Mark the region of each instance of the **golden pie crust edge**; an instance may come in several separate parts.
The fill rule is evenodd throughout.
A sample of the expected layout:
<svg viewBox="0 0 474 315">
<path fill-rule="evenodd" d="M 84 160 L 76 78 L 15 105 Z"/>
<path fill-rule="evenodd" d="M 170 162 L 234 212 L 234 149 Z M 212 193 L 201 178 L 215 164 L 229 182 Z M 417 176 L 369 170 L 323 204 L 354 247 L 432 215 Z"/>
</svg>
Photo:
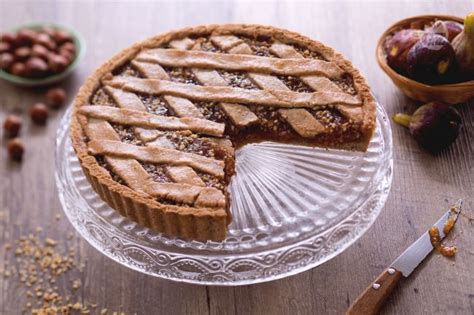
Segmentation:
<svg viewBox="0 0 474 315">
<path fill-rule="evenodd" d="M 366 150 L 375 128 L 375 117 L 376 103 L 365 80 L 357 69 L 339 53 L 317 41 L 293 32 L 269 26 L 234 24 L 226 25 L 209 25 L 190 27 L 162 34 L 137 43 L 115 55 L 101 66 L 88 78 L 80 89 L 73 103 L 73 110 L 70 128 L 70 135 L 73 147 L 86 177 L 94 189 L 103 200 L 122 215 L 144 226 L 156 231 L 186 239 L 219 241 L 225 239 L 227 227 L 231 220 L 229 211 L 202 208 L 192 208 L 161 204 L 143 193 L 138 192 L 113 180 L 108 171 L 98 164 L 94 156 L 89 154 L 82 126 L 87 124 L 86 118 L 77 114 L 78 107 L 88 103 L 93 94 L 101 85 L 101 79 L 119 66 L 129 61 L 142 49 L 155 47 L 173 40 L 187 37 L 192 34 L 218 34 L 264 35 L 288 44 L 296 44 L 318 52 L 352 75 L 354 84 L 362 101 L 363 120 L 361 130 L 362 136 L 361 141 L 355 144 L 351 142 L 348 146 L 338 145 L 337 148 L 361 151 Z"/>
</svg>

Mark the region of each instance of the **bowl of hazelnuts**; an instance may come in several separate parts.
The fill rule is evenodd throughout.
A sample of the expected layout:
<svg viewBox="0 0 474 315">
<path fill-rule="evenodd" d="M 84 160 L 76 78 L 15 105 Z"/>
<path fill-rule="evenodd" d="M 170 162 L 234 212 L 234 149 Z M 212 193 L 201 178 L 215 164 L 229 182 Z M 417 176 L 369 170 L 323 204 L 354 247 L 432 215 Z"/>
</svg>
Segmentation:
<svg viewBox="0 0 474 315">
<path fill-rule="evenodd" d="M 47 24 L 32 24 L 19 27 L 11 31 L 0 34 L 0 78 L 17 85 L 33 87 L 49 85 L 62 80 L 73 72 L 86 52 L 84 42 L 80 36 L 73 31 L 57 25 Z"/>
</svg>

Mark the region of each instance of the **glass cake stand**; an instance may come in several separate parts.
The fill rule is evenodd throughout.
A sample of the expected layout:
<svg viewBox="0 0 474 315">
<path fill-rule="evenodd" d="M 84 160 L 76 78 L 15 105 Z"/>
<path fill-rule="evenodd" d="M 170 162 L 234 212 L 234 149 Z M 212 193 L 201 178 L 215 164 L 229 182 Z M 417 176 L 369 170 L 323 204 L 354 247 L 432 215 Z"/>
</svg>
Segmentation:
<svg viewBox="0 0 474 315">
<path fill-rule="evenodd" d="M 223 242 L 211 242 L 187 241 L 154 232 L 125 218 L 102 201 L 85 178 L 70 142 L 68 128 L 70 120 L 71 110 L 66 113 L 57 134 L 56 153 L 56 182 L 61 203 L 68 218 L 77 231 L 95 248 L 112 259 L 130 268 L 146 274 L 172 280 L 205 285 L 239 285 L 259 283 L 293 275 L 317 266 L 336 256 L 361 237 L 376 219 L 386 200 L 391 186 L 392 174 L 392 144 L 389 120 L 383 108 L 377 104 L 377 128 L 366 153 L 322 149 L 267 142 L 245 146 L 236 152 L 236 176 L 231 180 L 230 190 L 232 197 L 231 209 L 233 220 L 229 227 L 228 236 Z"/>
</svg>

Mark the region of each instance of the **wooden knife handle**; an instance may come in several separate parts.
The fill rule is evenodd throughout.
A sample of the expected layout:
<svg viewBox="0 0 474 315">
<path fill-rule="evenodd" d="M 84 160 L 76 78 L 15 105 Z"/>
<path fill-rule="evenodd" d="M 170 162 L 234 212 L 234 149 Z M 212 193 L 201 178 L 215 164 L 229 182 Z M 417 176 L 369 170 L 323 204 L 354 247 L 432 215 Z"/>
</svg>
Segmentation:
<svg viewBox="0 0 474 315">
<path fill-rule="evenodd" d="M 356 300 L 352 304 L 346 313 L 348 315 L 363 315 L 378 314 L 380 309 L 399 281 L 402 276 L 401 272 L 393 268 L 389 268 L 380 274 Z"/>
</svg>

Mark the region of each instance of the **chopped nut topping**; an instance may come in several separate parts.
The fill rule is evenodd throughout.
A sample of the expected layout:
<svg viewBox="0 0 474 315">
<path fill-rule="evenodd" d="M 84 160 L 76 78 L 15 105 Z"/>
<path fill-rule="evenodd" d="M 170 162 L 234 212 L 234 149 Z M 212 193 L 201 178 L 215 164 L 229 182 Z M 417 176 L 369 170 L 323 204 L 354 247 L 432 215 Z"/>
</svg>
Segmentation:
<svg viewBox="0 0 474 315">
<path fill-rule="evenodd" d="M 116 103 L 115 102 L 103 88 L 100 88 L 94 93 L 91 99 L 91 104 L 100 105 L 107 105 L 111 106 L 115 105 L 116 107 Z"/>
<path fill-rule="evenodd" d="M 257 88 L 247 76 L 248 75 L 244 72 L 234 71 L 230 71 L 218 70 L 219 74 L 224 78 L 229 86 L 237 87 L 247 89 L 257 89 Z"/>
<path fill-rule="evenodd" d="M 283 81 L 288 88 L 293 91 L 303 93 L 309 93 L 314 92 L 313 89 L 303 82 L 300 78 L 292 76 L 278 76 L 279 79 Z"/>
<path fill-rule="evenodd" d="M 142 102 L 146 107 L 149 113 L 152 113 L 158 115 L 166 116 L 170 116 L 171 115 L 171 111 L 168 107 L 165 101 L 162 97 L 159 97 L 151 95 L 139 95 L 140 98 Z"/>
<path fill-rule="evenodd" d="M 177 82 L 189 84 L 199 85 L 199 83 L 197 79 L 191 70 L 187 68 L 177 67 L 172 68 L 168 67 L 163 67 L 165 71 L 169 74 L 171 80 Z"/>
</svg>

